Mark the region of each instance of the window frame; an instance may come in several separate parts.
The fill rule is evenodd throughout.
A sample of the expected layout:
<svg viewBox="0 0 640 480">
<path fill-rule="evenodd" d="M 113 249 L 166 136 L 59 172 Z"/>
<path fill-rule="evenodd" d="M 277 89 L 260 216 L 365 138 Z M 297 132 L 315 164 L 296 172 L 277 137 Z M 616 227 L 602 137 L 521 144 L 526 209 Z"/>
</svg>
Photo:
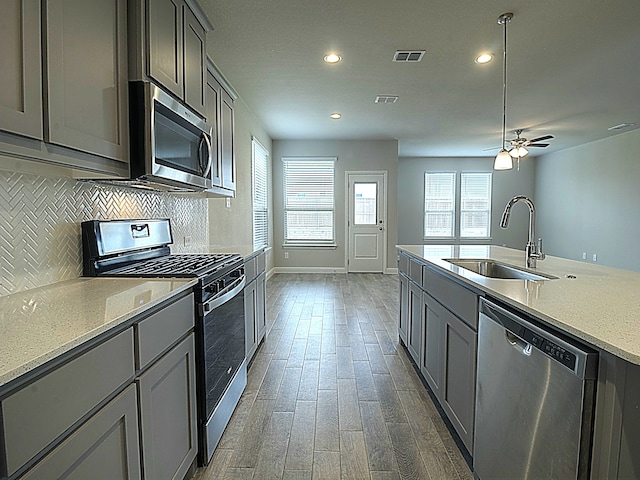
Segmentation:
<svg viewBox="0 0 640 480">
<path fill-rule="evenodd" d="M 424 172 L 423 193 L 423 240 L 425 244 L 445 241 L 464 242 L 487 242 L 491 241 L 491 230 L 493 199 L 493 172 L 484 170 L 445 171 L 433 170 L 428 170 Z M 426 200 L 427 174 L 454 174 L 454 195 L 453 226 L 453 236 L 427 236 L 426 227 L 426 218 L 427 214 L 426 205 Z M 462 179 L 463 175 L 475 175 L 478 174 L 489 175 L 489 200 L 487 213 L 488 217 L 488 234 L 486 237 L 470 236 L 461 236 L 462 200 Z"/>
<path fill-rule="evenodd" d="M 287 248 L 296 247 L 313 248 L 317 247 L 324 248 L 336 248 L 336 167 L 337 157 L 321 156 L 323 157 L 305 157 L 289 156 L 287 157 L 282 157 L 283 170 L 282 181 L 283 194 L 282 198 L 283 204 L 283 247 Z M 288 164 L 293 168 L 300 168 L 304 165 L 309 166 L 322 161 L 323 169 L 327 170 L 330 165 L 331 173 L 331 181 L 314 184 L 317 187 L 331 187 L 326 195 L 330 198 L 330 202 L 326 202 L 325 208 L 318 208 L 323 202 L 320 202 L 316 204 L 302 205 L 308 207 L 306 208 L 292 208 L 288 203 Z M 331 215 L 331 227 L 330 238 L 289 238 L 288 233 L 288 225 L 287 221 L 288 213 L 297 211 L 308 212 L 329 212 Z M 315 205 L 316 208 L 309 208 Z M 316 191 L 316 200 L 318 195 Z"/>
<path fill-rule="evenodd" d="M 253 249 L 257 249 L 269 246 L 269 159 L 270 153 L 256 137 L 252 137 L 251 143 L 252 147 L 252 236 Z"/>
</svg>

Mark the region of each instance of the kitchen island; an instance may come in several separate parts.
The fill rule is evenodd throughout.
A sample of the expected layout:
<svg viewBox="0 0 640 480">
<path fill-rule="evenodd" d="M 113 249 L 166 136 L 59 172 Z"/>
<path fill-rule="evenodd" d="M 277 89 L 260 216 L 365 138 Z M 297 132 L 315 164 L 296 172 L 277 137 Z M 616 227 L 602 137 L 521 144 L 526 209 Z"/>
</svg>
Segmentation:
<svg viewBox="0 0 640 480">
<path fill-rule="evenodd" d="M 525 269 L 525 255 L 523 251 L 498 246 L 398 245 L 401 274 L 406 263 L 412 275 L 401 275 L 401 292 L 408 289 L 413 297 L 423 278 L 426 284 L 427 277 L 444 279 L 442 293 L 450 301 L 442 311 L 454 319 L 450 323 L 466 342 L 468 349 L 456 351 L 457 359 L 464 357 L 463 368 L 457 366 L 455 372 L 467 385 L 457 391 L 465 394 L 464 401 L 454 398 L 450 406 L 442 402 L 444 411 L 454 409 L 453 422 L 470 454 L 472 449 L 475 384 L 477 325 L 477 306 L 472 310 L 473 304 L 480 296 L 495 301 L 513 310 L 526 314 L 546 327 L 574 339 L 594 349 L 599 354 L 591 462 L 591 478 L 640 478 L 640 461 L 634 453 L 640 448 L 640 331 L 640 273 L 606 267 L 549 256 L 530 271 L 545 274 L 557 278 L 537 280 L 522 280 L 490 278 L 455 265 L 446 260 L 473 259 L 491 259 Z M 416 362 L 431 389 L 439 387 L 430 376 L 436 363 L 425 352 L 425 341 L 418 345 L 410 330 L 403 335 L 401 306 L 400 336 L 415 360 L 420 353 L 424 362 Z M 428 338 L 429 325 L 423 320 L 423 324 L 413 329 Z M 433 299 L 425 293 L 425 301 L 431 305 Z M 437 296 L 436 306 L 444 302 Z M 403 278 L 410 280 L 403 288 Z"/>
</svg>

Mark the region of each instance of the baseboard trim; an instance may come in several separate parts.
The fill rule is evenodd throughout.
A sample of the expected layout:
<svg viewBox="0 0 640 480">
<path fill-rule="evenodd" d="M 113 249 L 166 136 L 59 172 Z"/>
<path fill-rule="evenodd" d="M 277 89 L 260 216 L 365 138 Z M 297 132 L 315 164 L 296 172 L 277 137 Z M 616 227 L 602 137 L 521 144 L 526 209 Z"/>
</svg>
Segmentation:
<svg viewBox="0 0 640 480">
<path fill-rule="evenodd" d="M 387 268 L 384 273 L 387 274 L 398 274 L 398 268 Z"/>
<path fill-rule="evenodd" d="M 293 273 L 326 274 L 343 274 L 347 273 L 345 267 L 274 267 L 272 270 L 276 273 Z"/>
</svg>

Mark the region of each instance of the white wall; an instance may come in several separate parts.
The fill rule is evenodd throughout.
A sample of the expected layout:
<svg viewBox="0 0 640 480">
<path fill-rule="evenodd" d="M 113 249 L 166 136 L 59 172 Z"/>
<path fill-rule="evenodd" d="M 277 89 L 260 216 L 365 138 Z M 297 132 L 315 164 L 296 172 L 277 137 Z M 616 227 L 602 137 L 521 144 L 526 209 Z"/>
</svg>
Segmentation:
<svg viewBox="0 0 640 480">
<path fill-rule="evenodd" d="M 276 267 L 293 268 L 309 271 L 342 271 L 345 267 L 345 226 L 347 211 L 347 204 L 345 188 L 345 171 L 388 171 L 387 202 L 387 230 L 388 234 L 387 267 L 396 268 L 397 220 L 397 171 L 398 165 L 397 140 L 317 140 L 273 140 L 273 171 L 274 231 L 274 259 Z M 336 249 L 288 249 L 289 258 L 285 259 L 283 246 L 284 240 L 283 210 L 282 157 L 297 156 L 303 157 L 316 156 L 338 157 L 335 173 L 336 188 L 335 193 Z"/>
<path fill-rule="evenodd" d="M 592 255 L 597 253 L 597 262 L 604 265 L 640 271 L 640 254 L 638 250 L 640 238 L 640 129 L 577 147 L 542 156 L 537 159 L 535 198 L 539 213 L 538 218 L 539 233 L 544 237 L 546 253 L 582 261 L 582 252 L 587 252 L 587 261 L 592 262 Z"/>
<path fill-rule="evenodd" d="M 418 158 L 400 157 L 399 162 L 398 180 L 399 184 L 398 217 L 398 244 L 423 244 L 424 192 L 424 175 L 426 171 L 493 171 L 493 158 Z M 508 229 L 500 229 L 499 223 L 505 205 L 514 196 L 520 194 L 533 197 L 535 178 L 535 161 L 528 158 L 521 160 L 520 170 L 494 171 L 492 190 L 492 206 L 491 239 L 487 243 L 524 249 L 527 241 L 529 213 L 525 205 L 514 205 Z"/>
</svg>

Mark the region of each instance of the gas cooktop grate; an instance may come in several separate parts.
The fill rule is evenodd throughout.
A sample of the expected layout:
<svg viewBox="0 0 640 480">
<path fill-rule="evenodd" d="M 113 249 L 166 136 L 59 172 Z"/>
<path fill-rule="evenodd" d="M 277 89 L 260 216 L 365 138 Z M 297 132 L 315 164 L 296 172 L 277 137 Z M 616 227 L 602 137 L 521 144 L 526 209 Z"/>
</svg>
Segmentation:
<svg viewBox="0 0 640 480">
<path fill-rule="evenodd" d="M 133 264 L 110 271 L 108 274 L 140 276 L 175 276 L 196 277 L 211 273 L 230 263 L 238 260 L 240 256 L 236 254 L 181 254 L 177 255 L 172 255 L 156 258 Z"/>
</svg>

